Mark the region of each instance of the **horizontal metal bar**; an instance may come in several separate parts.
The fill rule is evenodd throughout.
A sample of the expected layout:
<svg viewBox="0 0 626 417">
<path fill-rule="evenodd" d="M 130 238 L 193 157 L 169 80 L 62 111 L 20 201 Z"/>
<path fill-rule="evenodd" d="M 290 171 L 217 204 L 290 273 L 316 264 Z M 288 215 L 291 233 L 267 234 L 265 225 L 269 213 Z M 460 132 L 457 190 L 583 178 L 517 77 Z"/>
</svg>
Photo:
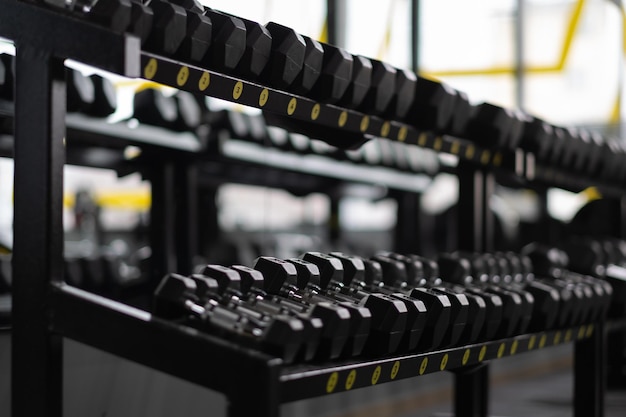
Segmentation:
<svg viewBox="0 0 626 417">
<path fill-rule="evenodd" d="M 148 312 L 63 284 L 54 284 L 50 295 L 53 314 L 51 321 L 52 331 L 66 337 L 141 364 L 231 396 L 237 396 L 250 385 L 264 386 L 269 385 L 277 386 L 279 380 L 271 381 L 266 376 L 283 362 L 279 359 L 270 357 L 260 352 L 190 328 L 156 318 Z M 245 386 L 241 379 L 247 380 Z"/>
</svg>

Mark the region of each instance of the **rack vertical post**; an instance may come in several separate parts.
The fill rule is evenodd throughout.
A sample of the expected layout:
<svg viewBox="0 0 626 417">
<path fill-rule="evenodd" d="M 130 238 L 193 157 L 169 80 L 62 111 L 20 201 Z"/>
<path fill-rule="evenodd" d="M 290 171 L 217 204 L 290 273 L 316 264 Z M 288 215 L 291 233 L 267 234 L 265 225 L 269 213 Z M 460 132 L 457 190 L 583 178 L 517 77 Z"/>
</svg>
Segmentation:
<svg viewBox="0 0 626 417">
<path fill-rule="evenodd" d="M 490 198 L 494 191 L 495 181 L 493 173 L 470 164 L 459 160 L 458 172 L 459 184 L 458 222 L 458 247 L 463 250 L 479 252 L 487 252 L 493 249 L 493 219 L 489 207 Z M 489 369 L 487 364 L 482 364 L 477 366 L 461 368 L 455 371 L 454 409 L 456 417 L 487 417 L 489 401 Z"/>
<path fill-rule="evenodd" d="M 62 281 L 63 263 L 63 171 L 65 156 L 65 129 L 66 95 L 63 60 L 52 56 L 51 52 L 33 47 L 27 44 L 16 43 L 16 67 L 14 175 L 14 208 L 13 299 L 12 365 L 12 414 L 16 417 L 60 417 L 62 413 L 62 338 L 49 332 L 50 307 L 48 295 L 50 283 Z"/>
</svg>

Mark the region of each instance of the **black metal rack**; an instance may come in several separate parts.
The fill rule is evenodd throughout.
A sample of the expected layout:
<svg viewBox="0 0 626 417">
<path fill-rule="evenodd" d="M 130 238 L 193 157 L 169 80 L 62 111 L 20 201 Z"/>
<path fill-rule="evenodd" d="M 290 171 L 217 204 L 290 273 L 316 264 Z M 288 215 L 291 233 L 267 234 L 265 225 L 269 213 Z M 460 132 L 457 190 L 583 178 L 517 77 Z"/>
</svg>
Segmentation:
<svg viewBox="0 0 626 417">
<path fill-rule="evenodd" d="M 148 313 L 66 285 L 62 281 L 63 238 L 62 219 L 63 166 L 66 160 L 66 134 L 64 59 L 68 58 L 129 77 L 140 77 L 179 88 L 232 101 L 273 113 L 292 124 L 307 123 L 356 137 L 368 135 L 388 138 L 459 156 L 458 174 L 461 182 L 460 211 L 462 216 L 459 247 L 470 250 L 490 250 L 493 225 L 486 206 L 494 185 L 494 168 L 523 179 L 527 177 L 527 158 L 520 152 L 505 154 L 484 149 L 462 139 L 443 137 L 420 131 L 408 125 L 321 103 L 142 51 L 137 38 L 123 34 L 117 34 L 67 14 L 17 0 L 0 0 L 0 36 L 13 40 L 16 46 L 15 137 L 15 198 L 13 274 L 12 396 L 14 416 L 62 416 L 62 348 L 64 336 L 224 393 L 229 398 L 229 416 L 257 415 L 269 417 L 279 415 L 280 403 L 322 396 L 450 369 L 456 376 L 456 411 L 458 416 L 486 416 L 488 396 L 488 361 L 564 343 L 576 343 L 574 415 L 578 416 L 603 416 L 605 324 L 601 323 L 543 332 L 438 351 L 374 359 L 364 359 L 324 364 L 285 366 L 279 359 L 180 325 L 154 318 Z M 155 273 L 189 268 L 190 231 L 193 221 L 188 202 L 198 174 L 183 156 L 157 159 L 152 170 L 154 239 L 159 245 L 152 250 L 161 264 L 154 267 Z M 172 184 L 182 179 L 189 186 L 178 190 Z"/>
</svg>

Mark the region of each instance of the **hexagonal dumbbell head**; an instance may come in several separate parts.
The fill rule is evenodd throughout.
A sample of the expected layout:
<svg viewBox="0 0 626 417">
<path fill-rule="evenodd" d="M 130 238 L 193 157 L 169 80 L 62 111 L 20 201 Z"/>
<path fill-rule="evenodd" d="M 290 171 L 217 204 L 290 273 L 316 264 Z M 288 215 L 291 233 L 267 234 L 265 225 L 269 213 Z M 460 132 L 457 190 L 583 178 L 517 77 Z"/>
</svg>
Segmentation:
<svg viewBox="0 0 626 417">
<path fill-rule="evenodd" d="M 381 255 L 376 255 L 371 259 L 378 263 L 382 270 L 382 282 L 386 285 L 393 287 L 405 287 L 407 284 L 408 275 L 405 264 L 400 261 Z M 366 270 L 366 277 L 367 275 L 367 268 Z"/>
<path fill-rule="evenodd" d="M 110 29 L 115 32 L 122 32 L 126 31 L 131 21 L 131 4 L 130 0 L 99 0 L 93 4 L 87 12 L 89 20 L 93 21 Z"/>
<path fill-rule="evenodd" d="M 272 49 L 270 61 L 262 77 L 274 87 L 281 89 L 287 89 L 294 81 L 303 68 L 306 49 L 306 44 L 303 37 L 290 28 L 273 22 L 269 22 L 266 27 L 272 37 Z"/>
<path fill-rule="evenodd" d="M 471 275 L 471 264 L 467 259 L 449 254 L 441 254 L 438 258 L 437 262 L 440 271 L 440 275 L 442 279 L 448 282 L 456 283 L 462 285 L 467 285 L 472 283 L 473 279 Z"/>
<path fill-rule="evenodd" d="M 144 45 L 148 38 L 152 29 L 154 14 L 153 10 L 147 5 L 137 2 L 132 2 L 131 7 L 131 20 L 129 25 L 127 31 L 138 37 L 141 41 L 141 44 Z"/>
<path fill-rule="evenodd" d="M 291 258 L 286 261 L 291 263 L 296 267 L 297 273 L 297 285 L 299 289 L 304 289 L 307 287 L 315 286 L 316 287 L 321 288 L 320 276 L 320 272 L 318 266 L 310 262 L 295 258 Z"/>
<path fill-rule="evenodd" d="M 417 77 L 415 73 L 411 71 L 403 69 L 396 69 L 395 88 L 392 100 L 386 112 L 387 116 L 395 120 L 404 120 L 408 113 L 413 103 L 415 96 L 415 87 L 417 83 Z"/>
<path fill-rule="evenodd" d="M 393 66 L 381 61 L 371 59 L 372 67 L 372 75 L 370 87 L 363 102 L 360 107 L 365 113 L 381 115 L 385 113 L 395 93 L 396 70 Z"/>
<path fill-rule="evenodd" d="M 261 256 L 255 262 L 254 268 L 262 273 L 264 278 L 264 290 L 271 294 L 279 294 L 286 286 L 297 287 L 297 272 L 296 268 L 292 263 L 273 257 Z"/>
<path fill-rule="evenodd" d="M 337 258 L 318 252 L 307 252 L 302 257 L 302 259 L 314 264 L 319 268 L 320 276 L 320 287 L 323 289 L 332 288 L 333 286 L 340 285 L 344 282 L 344 272 L 342 262 Z"/>
<path fill-rule="evenodd" d="M 195 282 L 191 279 L 178 274 L 171 273 L 165 276 L 158 285 L 155 291 L 152 311 L 157 316 L 168 319 L 179 319 L 187 315 L 189 308 L 185 305 L 190 302 L 197 303 L 196 286 Z"/>
<path fill-rule="evenodd" d="M 291 91 L 298 94 L 305 94 L 311 90 L 317 81 L 320 75 L 322 70 L 324 51 L 322 45 L 317 41 L 306 36 L 302 36 L 305 42 L 306 47 L 302 70 L 298 75 L 292 84 Z"/>
<path fill-rule="evenodd" d="M 264 287 L 264 278 L 263 274 L 259 271 L 245 266 L 239 265 L 234 265 L 230 267 L 239 273 L 241 280 L 240 285 L 240 289 L 242 293 L 246 294 L 253 290 L 262 290 Z"/>
<path fill-rule="evenodd" d="M 209 52 L 204 61 L 208 67 L 226 71 L 233 71 L 237 66 L 245 52 L 246 46 L 246 28 L 244 23 L 241 19 L 207 8 L 205 8 L 205 15 L 211 19 L 212 25 L 212 31 L 211 46 Z"/>
<path fill-rule="evenodd" d="M 362 258 L 356 256 L 352 256 L 339 252 L 331 252 L 330 255 L 340 260 L 343 266 L 344 272 L 344 282 L 349 282 L 360 283 L 365 281 L 365 264 Z"/>
<path fill-rule="evenodd" d="M 204 6 L 197 0 L 168 0 L 172 3 L 182 7 L 186 10 L 201 14 L 204 12 Z"/>
<path fill-rule="evenodd" d="M 415 95 L 413 103 L 410 110 L 406 116 L 406 121 L 411 124 L 419 128 L 428 130 L 441 131 L 445 129 L 449 122 L 452 115 L 455 94 L 452 88 L 443 83 L 418 76 L 415 88 Z"/>
<path fill-rule="evenodd" d="M 513 111 L 488 103 L 482 103 L 476 107 L 474 112 L 468 123 L 466 130 L 467 138 L 480 145 L 492 148 L 507 149 L 515 149 L 520 140 L 522 132 L 522 121 Z"/>
<path fill-rule="evenodd" d="M 220 293 L 219 287 L 220 286 L 217 280 L 208 276 L 201 274 L 192 274 L 189 278 L 195 282 L 196 288 L 196 295 L 199 300 L 203 301 L 216 295 Z"/>
<path fill-rule="evenodd" d="M 145 45 L 146 49 L 160 54 L 173 55 L 178 49 L 185 38 L 187 25 L 187 12 L 182 7 L 160 0 L 152 0 L 149 5 L 154 14 L 152 29 Z"/>
<path fill-rule="evenodd" d="M 271 56 L 272 44 L 272 37 L 268 29 L 259 23 L 249 20 L 240 18 L 243 22 L 246 28 L 246 44 L 245 51 L 237 67 L 237 72 L 243 76 L 254 79 L 258 78 L 268 63 Z"/>
<path fill-rule="evenodd" d="M 187 19 L 186 34 L 176 54 L 181 60 L 196 62 L 202 62 L 207 54 L 211 45 L 212 33 L 212 21 L 208 16 L 187 10 Z"/>
<path fill-rule="evenodd" d="M 373 69 L 371 61 L 365 57 L 357 55 L 353 55 L 353 67 L 351 80 L 347 89 L 344 95 L 338 104 L 353 109 L 357 109 L 362 103 L 370 87 L 372 79 L 372 73 Z"/>
<path fill-rule="evenodd" d="M 201 274 L 214 279 L 218 282 L 219 287 L 218 289 L 221 294 L 228 290 L 241 291 L 241 278 L 238 272 L 230 268 L 219 265 L 209 264 L 204 267 Z"/>
<path fill-rule="evenodd" d="M 469 101 L 467 94 L 457 90 L 453 90 L 455 95 L 453 105 L 453 114 L 444 132 L 456 136 L 463 136 L 465 132 L 467 124 L 469 121 L 473 109 Z"/>
<path fill-rule="evenodd" d="M 352 79 L 353 65 L 353 56 L 342 49 L 328 44 L 322 44 L 324 51 L 324 55 L 322 71 L 314 89 L 309 94 L 312 98 L 329 103 L 335 103 L 341 100 L 348 88 Z"/>
</svg>

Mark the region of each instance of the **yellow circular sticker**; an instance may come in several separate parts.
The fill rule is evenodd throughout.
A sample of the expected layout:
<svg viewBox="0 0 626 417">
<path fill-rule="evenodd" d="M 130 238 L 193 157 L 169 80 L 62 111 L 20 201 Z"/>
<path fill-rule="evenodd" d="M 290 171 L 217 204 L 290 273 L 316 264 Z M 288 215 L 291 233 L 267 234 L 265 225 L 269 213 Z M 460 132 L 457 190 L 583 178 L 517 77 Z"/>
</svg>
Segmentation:
<svg viewBox="0 0 626 417">
<path fill-rule="evenodd" d="M 505 343 L 501 343 L 499 346 L 498 350 L 497 355 L 498 358 L 502 358 L 506 349 L 506 345 Z"/>
<path fill-rule="evenodd" d="M 144 78 L 151 80 L 156 74 L 158 66 L 158 62 L 155 58 L 151 58 L 146 65 L 144 69 Z"/>
<path fill-rule="evenodd" d="M 453 141 L 451 147 L 451 153 L 455 155 L 457 155 L 459 152 L 460 147 L 460 143 L 456 141 Z"/>
<path fill-rule="evenodd" d="M 517 351 L 518 345 L 518 340 L 514 340 L 512 343 L 510 350 L 510 354 L 513 355 L 515 355 Z"/>
<path fill-rule="evenodd" d="M 347 122 L 348 118 L 348 114 L 347 111 L 342 111 L 339 117 L 338 122 L 339 127 L 344 127 Z"/>
<path fill-rule="evenodd" d="M 234 86 L 232 95 L 235 100 L 238 100 L 241 96 L 243 92 L 243 83 L 240 81 L 238 81 Z"/>
<path fill-rule="evenodd" d="M 561 331 L 557 331 L 554 336 L 553 343 L 554 345 L 558 345 L 560 343 L 561 339 Z"/>
<path fill-rule="evenodd" d="M 439 151 L 441 150 L 443 141 L 441 137 L 437 137 L 433 145 L 433 149 L 437 151 Z"/>
<path fill-rule="evenodd" d="M 311 111 L 311 119 L 316 121 L 319 116 L 321 111 L 321 107 L 319 103 L 316 103 L 313 107 Z"/>
<path fill-rule="evenodd" d="M 580 339 L 584 338 L 585 334 L 586 328 L 585 326 L 581 326 L 578 332 L 578 339 Z"/>
<path fill-rule="evenodd" d="M 179 87 L 181 87 L 185 85 L 189 77 L 189 69 L 186 65 L 180 68 L 180 69 L 177 76 L 176 82 Z"/>
<path fill-rule="evenodd" d="M 493 160 L 493 165 L 497 167 L 498 167 L 501 165 L 502 161 L 502 154 L 499 152 L 495 154 Z"/>
<path fill-rule="evenodd" d="M 408 134 L 408 130 L 407 127 L 404 126 L 400 128 L 398 134 L 398 140 L 402 142 L 406 140 Z"/>
<path fill-rule="evenodd" d="M 210 84 L 210 73 L 205 71 L 200 78 L 198 83 L 198 87 L 200 91 L 203 91 L 207 89 Z"/>
<path fill-rule="evenodd" d="M 489 151 L 486 150 L 482 152 L 480 162 L 485 165 L 488 164 L 491 155 Z"/>
<path fill-rule="evenodd" d="M 382 369 L 380 365 L 376 367 L 372 375 L 371 381 L 372 385 L 378 384 L 377 383 L 380 377 Z"/>
<path fill-rule="evenodd" d="M 337 372 L 333 372 L 329 377 L 328 382 L 327 380 L 326 391 L 328 393 L 332 393 L 334 390 L 337 384 L 339 376 Z"/>
<path fill-rule="evenodd" d="M 593 324 L 589 324 L 587 328 L 586 335 L 587 337 L 591 337 L 593 333 L 594 329 L 594 328 Z"/>
<path fill-rule="evenodd" d="M 261 92 L 259 96 L 259 106 L 262 107 L 267 103 L 269 96 L 269 90 L 266 88 L 264 88 Z"/>
<path fill-rule="evenodd" d="M 351 370 L 346 379 L 345 385 L 345 389 L 348 390 L 350 390 L 353 386 L 356 379 L 357 372 L 356 371 L 356 370 Z"/>
<path fill-rule="evenodd" d="M 486 354 L 487 349 L 486 345 L 484 345 L 479 352 L 479 358 L 478 356 L 479 361 L 483 361 Z"/>
<path fill-rule="evenodd" d="M 400 363 L 399 361 L 395 361 L 391 370 L 391 372 L 390 376 L 393 381 L 396 377 L 399 371 L 400 367 Z"/>
<path fill-rule="evenodd" d="M 289 102 L 287 108 L 287 114 L 289 115 L 293 115 L 295 112 L 297 105 L 297 100 L 294 96 Z"/>
<path fill-rule="evenodd" d="M 381 132 L 380 132 L 382 137 L 386 137 L 389 135 L 391 126 L 389 122 L 387 121 L 385 122 L 384 122 L 381 128 Z"/>
<path fill-rule="evenodd" d="M 571 329 L 569 329 L 566 331 L 565 338 L 565 342 L 570 342 L 572 338 L 572 333 Z"/>
<path fill-rule="evenodd" d="M 421 133 L 418 139 L 418 145 L 423 147 L 424 146 L 426 145 L 427 137 L 426 133 Z"/>
<path fill-rule="evenodd" d="M 536 342 L 536 336 L 534 335 L 529 339 L 528 346 L 528 350 L 530 350 L 534 349 Z"/>
<path fill-rule="evenodd" d="M 426 372 L 428 364 L 428 357 L 425 357 L 422 361 L 420 366 L 419 373 L 421 375 L 422 375 Z"/>
<path fill-rule="evenodd" d="M 360 124 L 360 131 L 363 132 L 367 131 L 368 126 L 369 128 L 369 123 L 370 119 L 368 115 L 364 116 L 363 117 Z"/>
<path fill-rule="evenodd" d="M 464 352 L 464 354 L 462 360 L 462 364 L 465 365 L 468 363 L 470 356 L 471 352 L 470 349 L 466 349 Z"/>
<path fill-rule="evenodd" d="M 442 359 L 440 363 L 440 369 L 441 371 L 445 370 L 449 359 L 449 355 L 446 353 L 442 358 Z"/>
<path fill-rule="evenodd" d="M 475 150 L 474 146 L 470 145 L 467 146 L 465 153 L 465 158 L 470 159 L 474 158 Z"/>
</svg>

